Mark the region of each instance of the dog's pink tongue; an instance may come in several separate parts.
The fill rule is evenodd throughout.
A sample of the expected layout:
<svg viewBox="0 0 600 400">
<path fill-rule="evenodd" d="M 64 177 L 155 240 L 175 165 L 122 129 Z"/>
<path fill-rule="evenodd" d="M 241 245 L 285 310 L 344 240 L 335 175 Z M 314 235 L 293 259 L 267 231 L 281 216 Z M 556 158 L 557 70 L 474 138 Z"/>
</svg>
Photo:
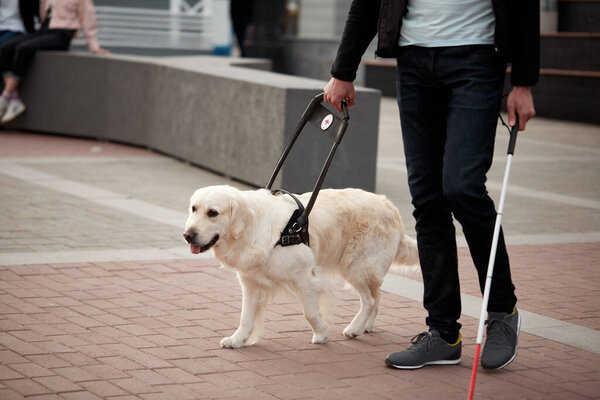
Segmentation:
<svg viewBox="0 0 600 400">
<path fill-rule="evenodd" d="M 201 247 L 203 246 L 197 245 L 192 245 L 194 244 L 190 245 L 190 249 L 193 254 L 199 254 L 201 251 Z"/>
</svg>

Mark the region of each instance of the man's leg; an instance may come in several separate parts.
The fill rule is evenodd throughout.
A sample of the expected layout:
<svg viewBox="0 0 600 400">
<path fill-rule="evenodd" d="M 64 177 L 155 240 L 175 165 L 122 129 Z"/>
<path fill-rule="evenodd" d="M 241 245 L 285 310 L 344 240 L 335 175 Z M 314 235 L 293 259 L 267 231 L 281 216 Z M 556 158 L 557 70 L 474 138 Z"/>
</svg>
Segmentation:
<svg viewBox="0 0 600 400">
<path fill-rule="evenodd" d="M 435 54 L 435 49 L 411 47 L 402 50 L 402 54 L 398 61 L 398 93 L 405 155 L 408 173 L 408 181 L 414 207 L 420 261 L 424 284 L 424 305 L 428 312 L 426 323 L 431 329 L 413 337 L 411 347 L 387 357 L 385 361 L 388 366 L 400 369 L 414 369 L 433 364 L 459 364 L 461 359 L 460 325 L 457 321 L 461 311 L 455 233 L 449 206 L 443 196 L 442 179 L 444 144 L 446 140 L 446 90 L 438 84 L 433 70 Z"/>
<path fill-rule="evenodd" d="M 439 49 L 437 61 L 439 77 L 450 90 L 448 109 L 448 122 L 443 174 L 444 195 L 451 207 L 453 215 L 460 222 L 478 273 L 480 287 L 483 293 L 496 215 L 495 205 L 485 189 L 486 175 L 492 163 L 496 128 L 504 79 L 505 64 L 498 59 L 492 46 L 464 46 L 460 48 Z M 503 238 L 502 231 L 499 240 L 490 296 L 489 311 L 500 312 L 511 312 L 516 302 L 510 273 L 508 256 Z M 457 58 L 462 59 L 460 63 L 456 62 Z"/>
<path fill-rule="evenodd" d="M 432 329 L 439 331 L 443 337 L 457 338 L 461 326 L 457 321 L 461 315 L 460 293 L 455 232 L 449 205 L 443 195 L 442 169 L 446 137 L 447 91 L 438 84 L 433 70 L 435 54 L 435 49 L 412 47 L 405 49 L 398 65 L 398 92 L 404 148 L 408 173 L 408 181 L 414 207 L 420 261 L 424 282 L 424 306 L 428 312 L 426 323 Z"/>
<path fill-rule="evenodd" d="M 482 293 L 484 289 L 496 217 L 495 207 L 485 188 L 486 176 L 492 162 L 496 127 L 505 72 L 505 64 L 499 60 L 492 46 L 464 46 L 464 48 L 454 48 L 440 49 L 437 64 L 439 68 L 437 75 L 450 90 L 448 118 L 448 137 L 446 143 L 443 178 L 444 194 L 451 206 L 453 214 L 461 224 L 477 269 Z M 509 364 L 516 356 L 520 317 L 515 307 L 516 299 L 510 273 L 508 256 L 502 233 L 500 231 L 488 308 L 488 322 L 486 342 L 481 357 L 481 363 L 484 368 L 501 368 Z"/>
</svg>

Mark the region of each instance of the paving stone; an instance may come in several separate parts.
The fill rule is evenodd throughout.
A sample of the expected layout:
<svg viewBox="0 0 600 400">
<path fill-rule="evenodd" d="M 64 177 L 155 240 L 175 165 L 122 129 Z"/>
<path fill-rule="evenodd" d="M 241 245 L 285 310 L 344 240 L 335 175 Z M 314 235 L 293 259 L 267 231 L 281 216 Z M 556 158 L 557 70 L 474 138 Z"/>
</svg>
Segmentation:
<svg viewBox="0 0 600 400">
<path fill-rule="evenodd" d="M 206 258 L 119 259 L 97 262 L 84 258 L 74 262 L 46 262 L 42 257 L 59 252 L 124 250 L 185 248 L 179 228 L 59 192 L 2 173 L 5 162 L 135 199 L 185 215 L 189 195 L 196 187 L 216 183 L 241 184 L 148 151 L 102 142 L 102 158 L 88 151 L 95 141 L 3 131 L 0 135 L 0 254 L 39 254 L 36 263 L 0 265 L 0 399 L 38 398 L 87 400 L 104 398 L 181 399 L 327 399 L 365 397 L 380 399 L 412 398 L 466 398 L 478 321 L 463 316 L 463 364 L 451 367 L 435 366 L 416 371 L 399 371 L 385 368 L 383 357 L 408 345 L 410 338 L 423 329 L 425 313 L 420 302 L 383 292 L 374 332 L 349 341 L 340 335 L 360 305 L 353 291 L 342 290 L 333 297 L 328 318 L 331 330 L 331 341 L 322 347 L 308 343 L 311 333 L 297 301 L 277 298 L 266 308 L 263 340 L 252 346 L 236 350 L 220 349 L 219 340 L 237 328 L 242 295 L 233 271 L 219 268 L 217 260 Z M 508 245 L 520 309 L 600 331 L 600 279 L 597 268 L 600 251 L 600 215 L 596 210 L 512 191 L 509 195 L 504 226 L 508 241 L 517 234 L 526 240 Z M 476 399 L 595 399 L 600 391 L 600 355 L 522 332 L 518 358 L 504 370 L 477 375 Z M 598 199 L 599 192 L 600 142 L 597 128 L 572 124 L 568 137 L 555 131 L 556 121 L 534 120 L 520 143 L 511 182 L 514 187 L 566 195 L 582 200 Z M 383 101 L 379 147 L 382 166 L 378 171 L 378 191 L 387 194 L 403 213 L 408 234 L 414 235 L 414 224 L 404 171 L 395 105 Z M 479 286 L 467 248 L 458 249 L 462 292 L 480 297 Z M 502 178 L 506 137 L 499 136 L 496 160 L 490 172 L 491 183 Z M 527 242 L 539 234 L 560 239 L 547 243 Z M 567 234 L 582 234 L 593 240 L 572 242 Z M 496 188 L 489 191 L 497 199 Z"/>
</svg>

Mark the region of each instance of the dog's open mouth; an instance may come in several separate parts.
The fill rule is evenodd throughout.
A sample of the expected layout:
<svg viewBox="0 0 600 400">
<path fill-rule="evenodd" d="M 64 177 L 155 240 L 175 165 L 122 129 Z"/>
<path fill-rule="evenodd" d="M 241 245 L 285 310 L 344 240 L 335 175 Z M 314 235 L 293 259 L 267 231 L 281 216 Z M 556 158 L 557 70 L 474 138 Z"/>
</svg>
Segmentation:
<svg viewBox="0 0 600 400">
<path fill-rule="evenodd" d="M 192 244 L 190 246 L 191 252 L 194 254 L 198 254 L 204 252 L 208 250 L 217 242 L 219 238 L 219 236 L 217 233 L 210 242 L 204 245 L 200 245 Z"/>
</svg>

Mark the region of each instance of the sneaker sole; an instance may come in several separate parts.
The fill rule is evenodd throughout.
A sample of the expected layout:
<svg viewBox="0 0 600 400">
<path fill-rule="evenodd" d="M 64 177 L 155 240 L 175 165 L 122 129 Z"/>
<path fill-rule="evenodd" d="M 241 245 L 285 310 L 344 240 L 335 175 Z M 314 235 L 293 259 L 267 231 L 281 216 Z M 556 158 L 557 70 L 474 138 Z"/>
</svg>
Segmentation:
<svg viewBox="0 0 600 400">
<path fill-rule="evenodd" d="M 517 335 L 517 342 L 515 347 L 515 351 L 513 355 L 507 362 L 502 365 L 498 367 L 488 368 L 482 366 L 484 369 L 489 370 L 501 369 L 505 367 L 511 363 L 516 357 L 518 349 L 518 339 L 520 331 L 521 317 L 520 313 L 518 314 Z"/>
<path fill-rule="evenodd" d="M 413 366 L 407 366 L 397 365 L 390 363 L 386 360 L 386 365 L 393 368 L 399 369 L 410 370 L 419 369 L 424 367 L 428 365 L 455 365 L 461 363 L 461 358 L 454 360 L 442 360 L 427 362 L 421 365 Z"/>
</svg>

